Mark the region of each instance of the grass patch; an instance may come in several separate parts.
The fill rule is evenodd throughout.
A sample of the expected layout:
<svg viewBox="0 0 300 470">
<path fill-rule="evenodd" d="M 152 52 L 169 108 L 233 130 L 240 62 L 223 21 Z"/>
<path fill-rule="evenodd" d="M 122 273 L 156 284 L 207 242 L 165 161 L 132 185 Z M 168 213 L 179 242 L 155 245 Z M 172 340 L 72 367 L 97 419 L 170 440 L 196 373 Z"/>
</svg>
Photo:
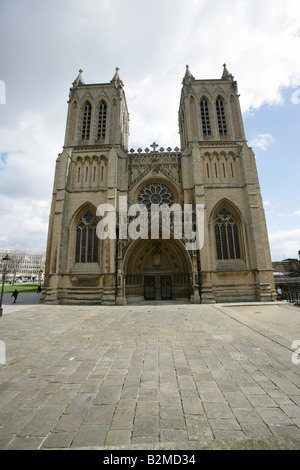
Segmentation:
<svg viewBox="0 0 300 470">
<path fill-rule="evenodd" d="M 39 283 L 32 283 L 20 284 L 18 283 L 14 285 L 5 285 L 4 288 L 4 293 L 12 293 L 16 288 L 18 291 L 19 292 L 37 292 L 38 287 Z M 43 284 L 41 286 L 43 289 Z"/>
</svg>

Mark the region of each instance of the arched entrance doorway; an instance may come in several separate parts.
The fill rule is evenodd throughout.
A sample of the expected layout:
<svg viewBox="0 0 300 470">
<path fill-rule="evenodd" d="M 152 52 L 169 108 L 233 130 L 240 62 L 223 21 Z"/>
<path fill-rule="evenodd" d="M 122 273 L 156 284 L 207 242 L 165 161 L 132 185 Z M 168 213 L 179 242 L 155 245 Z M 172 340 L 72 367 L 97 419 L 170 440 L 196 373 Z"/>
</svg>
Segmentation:
<svg viewBox="0 0 300 470">
<path fill-rule="evenodd" d="M 131 242 L 126 251 L 123 264 L 123 272 L 125 276 L 125 295 L 128 300 L 140 299 L 153 300 L 164 300 L 186 298 L 188 300 L 193 293 L 193 263 L 181 240 L 172 239 L 148 240 L 141 239 Z"/>
</svg>

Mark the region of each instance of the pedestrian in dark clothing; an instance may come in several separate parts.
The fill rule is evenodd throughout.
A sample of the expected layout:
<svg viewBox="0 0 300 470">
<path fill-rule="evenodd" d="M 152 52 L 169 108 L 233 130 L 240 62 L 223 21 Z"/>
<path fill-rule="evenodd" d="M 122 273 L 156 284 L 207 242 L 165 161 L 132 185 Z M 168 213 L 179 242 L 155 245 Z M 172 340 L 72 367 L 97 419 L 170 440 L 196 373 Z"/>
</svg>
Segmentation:
<svg viewBox="0 0 300 470">
<path fill-rule="evenodd" d="M 41 285 L 39 285 L 37 290 L 37 294 L 40 294 L 42 291 Z"/>
<path fill-rule="evenodd" d="M 14 302 L 12 303 L 16 303 L 16 301 L 19 293 L 16 288 L 14 292 L 13 292 L 11 297 L 14 297 Z"/>
</svg>

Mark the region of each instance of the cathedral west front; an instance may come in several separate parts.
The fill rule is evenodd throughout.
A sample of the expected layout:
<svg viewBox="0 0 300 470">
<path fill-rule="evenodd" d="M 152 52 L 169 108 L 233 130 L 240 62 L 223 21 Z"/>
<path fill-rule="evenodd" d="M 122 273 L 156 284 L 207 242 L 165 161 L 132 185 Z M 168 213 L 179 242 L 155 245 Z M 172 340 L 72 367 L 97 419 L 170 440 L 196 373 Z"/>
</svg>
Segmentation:
<svg viewBox="0 0 300 470">
<path fill-rule="evenodd" d="M 222 77 L 218 79 L 195 79 L 187 66 L 183 80 L 178 113 L 181 148 L 162 148 L 155 142 L 143 149 L 129 149 L 129 116 L 123 84 L 117 68 L 111 82 L 98 84 L 85 84 L 81 71 L 70 89 L 65 137 L 63 152 L 57 157 L 49 223 L 43 300 L 48 303 L 123 305 L 132 301 L 183 299 L 192 303 L 203 303 L 253 301 L 268 301 L 274 299 L 274 283 L 267 231 L 254 154 L 247 144 L 240 107 L 237 83 L 224 65 Z M 158 209 L 155 223 L 150 223 L 151 209 L 154 205 Z M 114 225 L 113 236 L 109 236 L 109 220 Z M 99 227 L 107 222 L 106 229 L 100 234 Z M 197 214 L 199 208 L 202 216 L 198 219 Z M 200 233 L 200 244 L 196 236 Z"/>
</svg>

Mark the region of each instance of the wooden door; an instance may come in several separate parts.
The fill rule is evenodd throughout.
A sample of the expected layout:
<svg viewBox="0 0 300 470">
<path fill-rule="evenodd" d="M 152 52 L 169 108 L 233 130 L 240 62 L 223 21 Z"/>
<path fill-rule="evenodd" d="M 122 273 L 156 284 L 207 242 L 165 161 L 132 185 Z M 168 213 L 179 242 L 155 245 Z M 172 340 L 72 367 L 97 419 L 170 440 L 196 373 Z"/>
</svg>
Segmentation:
<svg viewBox="0 0 300 470">
<path fill-rule="evenodd" d="M 145 276 L 144 279 L 144 296 L 146 300 L 155 300 L 155 276 Z"/>
<path fill-rule="evenodd" d="M 172 279 L 170 275 L 163 275 L 160 280 L 161 282 L 161 296 L 163 300 L 167 300 L 172 298 Z"/>
</svg>

